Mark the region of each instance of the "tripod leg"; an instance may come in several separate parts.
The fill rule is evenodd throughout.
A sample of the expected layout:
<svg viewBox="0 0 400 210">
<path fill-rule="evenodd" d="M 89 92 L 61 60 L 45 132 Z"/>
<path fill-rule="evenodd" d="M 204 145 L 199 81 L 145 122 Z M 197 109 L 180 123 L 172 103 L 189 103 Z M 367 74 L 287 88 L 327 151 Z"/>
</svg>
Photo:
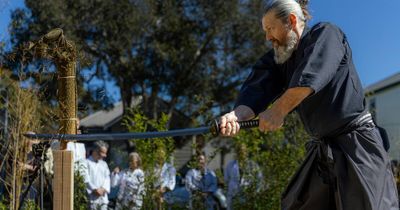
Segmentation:
<svg viewBox="0 0 400 210">
<path fill-rule="evenodd" d="M 40 208 L 41 210 L 45 209 L 43 207 L 43 200 L 44 184 L 44 169 L 43 164 L 45 163 L 42 163 L 40 167 Z"/>
<path fill-rule="evenodd" d="M 24 203 L 26 197 L 31 188 L 31 187 L 37 176 L 38 170 L 39 169 L 36 169 L 33 174 L 34 174 L 32 179 L 31 177 L 29 180 L 29 182 L 28 187 L 27 187 L 22 195 L 20 202 L 19 209 L 20 210 L 21 210 Z"/>
</svg>

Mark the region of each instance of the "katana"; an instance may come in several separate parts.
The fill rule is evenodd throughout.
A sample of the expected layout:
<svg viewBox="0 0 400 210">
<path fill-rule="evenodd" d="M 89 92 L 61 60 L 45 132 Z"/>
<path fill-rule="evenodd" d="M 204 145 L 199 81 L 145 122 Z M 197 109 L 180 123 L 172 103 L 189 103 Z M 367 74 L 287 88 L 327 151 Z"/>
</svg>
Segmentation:
<svg viewBox="0 0 400 210">
<path fill-rule="evenodd" d="M 119 140 L 140 139 L 157 138 L 161 138 L 181 136 L 188 136 L 204 134 L 210 133 L 214 136 L 218 136 L 220 132 L 220 124 L 216 119 L 210 126 L 206 126 L 195 128 L 180 129 L 165 131 L 144 132 L 124 133 L 109 133 L 87 134 L 33 134 L 29 133 L 23 135 L 29 138 L 43 140 L 65 140 L 88 141 L 96 141 L 100 140 L 107 141 Z M 258 120 L 252 120 L 248 121 L 243 121 L 239 122 L 240 128 L 251 128 L 256 127 L 260 124 Z"/>
</svg>

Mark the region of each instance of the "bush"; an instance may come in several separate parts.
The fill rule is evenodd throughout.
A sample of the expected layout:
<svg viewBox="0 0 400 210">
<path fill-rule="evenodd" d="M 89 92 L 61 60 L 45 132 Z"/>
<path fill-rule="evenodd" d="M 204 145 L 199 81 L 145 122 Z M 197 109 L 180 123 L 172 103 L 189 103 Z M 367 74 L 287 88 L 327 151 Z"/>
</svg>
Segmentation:
<svg viewBox="0 0 400 210">
<path fill-rule="evenodd" d="M 74 209 L 77 210 L 88 210 L 89 208 L 89 201 L 86 189 L 86 185 L 84 181 L 84 177 L 80 174 L 79 170 L 75 170 L 74 175 Z"/>
<path fill-rule="evenodd" d="M 257 191 L 257 185 L 261 180 L 254 180 L 252 185 L 243 191 L 241 195 L 242 201 L 236 198 L 234 204 L 235 209 L 280 209 L 280 203 L 281 195 L 285 189 L 291 177 L 299 166 L 304 158 L 305 152 L 304 144 L 309 138 L 305 132 L 296 114 L 291 114 L 286 118 L 285 127 L 275 132 L 269 132 L 264 134 L 258 131 L 258 129 L 242 130 L 238 136 L 234 138 L 235 145 L 242 144 L 246 146 L 251 159 L 259 165 L 263 175 L 262 186 L 261 190 Z M 253 176 L 254 179 L 257 177 Z"/>
<path fill-rule="evenodd" d="M 233 204 L 236 209 L 280 209 L 281 194 L 285 189 L 291 177 L 299 166 L 304 158 L 305 152 L 304 144 L 309 138 L 304 130 L 300 121 L 296 114 L 291 114 L 286 118 L 285 127 L 275 132 L 261 133 L 258 129 L 242 130 L 239 135 L 233 138 L 234 145 L 246 145 L 250 159 L 258 164 L 263 174 L 263 180 L 255 180 L 252 185 L 242 191 L 240 195 L 241 199 L 235 199 Z M 145 182 L 146 192 L 143 205 L 143 209 L 151 209 L 155 207 L 154 195 L 155 191 L 153 185 L 156 178 L 152 172 L 157 161 L 160 157 L 159 156 L 165 154 L 168 158 L 172 154 L 174 147 L 172 138 L 160 138 L 158 139 L 141 139 L 133 140 L 139 153 L 142 156 L 143 168 L 147 173 Z M 143 113 L 138 110 L 131 110 L 124 121 L 130 132 L 160 131 L 165 130 L 169 118 L 163 114 L 159 120 L 152 120 L 145 117 Z M 262 186 L 259 190 L 257 184 L 262 182 Z M 197 204 L 201 205 L 203 202 L 194 202 Z"/>
<path fill-rule="evenodd" d="M 144 197 L 142 209 L 154 209 L 156 204 L 155 199 L 156 191 L 154 187 L 154 183 L 157 179 L 157 175 L 154 172 L 154 168 L 158 163 L 160 159 L 169 161 L 169 159 L 174 150 L 174 143 L 172 138 L 155 138 L 151 139 L 138 139 L 130 140 L 134 142 L 137 151 L 140 155 L 142 160 L 142 167 L 146 174 L 145 185 L 146 193 Z M 140 110 L 136 109 L 128 110 L 128 113 L 124 119 L 124 124 L 130 132 L 162 131 L 167 130 L 167 125 L 169 118 L 166 114 L 162 114 L 158 120 L 154 119 L 150 119 L 143 114 Z"/>
</svg>

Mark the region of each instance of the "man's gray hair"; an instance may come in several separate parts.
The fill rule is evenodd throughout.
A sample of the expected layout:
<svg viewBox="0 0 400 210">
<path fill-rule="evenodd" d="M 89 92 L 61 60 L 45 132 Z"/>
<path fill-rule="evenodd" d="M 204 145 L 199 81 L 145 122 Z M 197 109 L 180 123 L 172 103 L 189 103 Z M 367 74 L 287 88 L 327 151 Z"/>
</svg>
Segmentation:
<svg viewBox="0 0 400 210">
<path fill-rule="evenodd" d="M 94 150 L 99 151 L 100 151 L 101 148 L 104 147 L 108 150 L 109 146 L 106 142 L 102 141 L 96 141 L 94 144 Z"/>
<path fill-rule="evenodd" d="M 274 11 L 276 16 L 276 18 L 281 19 L 284 23 L 288 23 L 289 15 L 292 13 L 298 17 L 300 21 L 306 22 L 306 21 L 308 17 L 305 17 L 303 9 L 301 5 L 295 0 L 267 0 L 264 9 L 264 14 L 263 12 L 264 17 L 268 12 Z"/>
</svg>

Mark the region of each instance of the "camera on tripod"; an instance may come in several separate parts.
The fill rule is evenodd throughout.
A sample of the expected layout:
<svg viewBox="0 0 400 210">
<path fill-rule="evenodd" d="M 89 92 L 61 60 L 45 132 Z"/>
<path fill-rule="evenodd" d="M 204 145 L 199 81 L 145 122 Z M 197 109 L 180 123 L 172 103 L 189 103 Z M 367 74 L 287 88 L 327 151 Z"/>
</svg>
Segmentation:
<svg viewBox="0 0 400 210">
<path fill-rule="evenodd" d="M 35 158 L 40 159 L 43 157 L 45 159 L 46 159 L 45 155 L 47 150 L 50 146 L 50 143 L 48 142 L 39 142 L 41 143 L 33 144 L 32 147 L 32 152 Z"/>
<path fill-rule="evenodd" d="M 20 200 L 20 206 L 19 210 L 24 206 L 23 204 L 27 195 L 28 195 L 32 185 L 38 176 L 39 178 L 40 176 L 39 184 L 40 182 L 40 196 L 41 208 L 39 209 L 43 209 L 43 198 L 44 186 L 45 178 L 44 174 L 45 172 L 44 163 L 49 160 L 49 159 L 46 154 L 47 153 L 49 148 L 50 148 L 50 142 L 39 142 L 41 143 L 32 144 L 32 157 L 34 158 L 33 163 L 35 167 L 34 172 L 32 172 L 30 176 L 28 181 L 29 181 L 28 185 L 25 190 L 22 194 L 22 196 Z"/>
</svg>

